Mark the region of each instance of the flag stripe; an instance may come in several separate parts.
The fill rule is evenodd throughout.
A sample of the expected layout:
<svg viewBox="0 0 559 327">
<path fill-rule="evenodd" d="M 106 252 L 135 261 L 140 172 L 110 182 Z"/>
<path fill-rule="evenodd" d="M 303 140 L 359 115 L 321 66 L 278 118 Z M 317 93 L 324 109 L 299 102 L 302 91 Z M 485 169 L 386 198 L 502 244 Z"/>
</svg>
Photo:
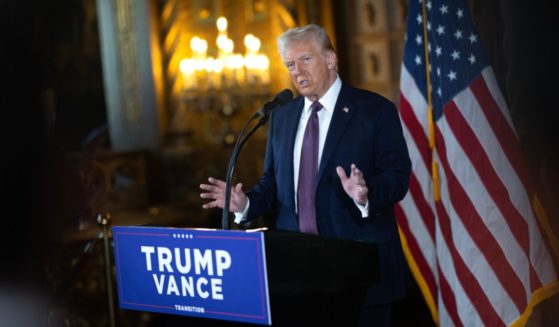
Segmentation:
<svg viewBox="0 0 559 327">
<path fill-rule="evenodd" d="M 528 193 L 520 175 L 519 169 L 523 170 L 520 164 L 514 165 L 507 159 L 506 146 L 512 144 L 516 144 L 516 139 L 500 139 L 492 126 L 499 125 L 505 125 L 506 130 L 506 121 L 502 120 L 495 121 L 495 117 L 487 117 L 483 112 L 482 103 L 472 100 L 480 97 L 472 90 L 467 89 L 457 96 L 455 101 L 463 114 L 464 118 L 467 122 L 480 143 L 494 168 L 495 173 L 499 176 L 508 193 L 510 200 L 521 216 L 528 224 L 534 224 L 535 220 L 530 203 L 530 194 Z M 499 111 L 495 106 L 494 110 Z"/>
<path fill-rule="evenodd" d="M 425 145 L 423 149 L 428 149 L 427 139 L 424 133 L 420 132 L 422 129 L 419 125 L 419 121 L 416 116 L 417 109 L 412 110 L 407 104 L 405 97 L 405 92 L 402 98 L 404 101 L 401 110 L 402 119 L 404 123 L 403 129 L 407 132 L 408 129 L 415 131 L 413 139 L 408 139 L 408 147 L 411 148 L 410 155 L 412 158 L 414 170 L 416 172 L 418 171 L 418 167 L 420 167 L 422 172 L 426 169 L 423 167 L 429 164 L 424 161 L 430 161 L 430 157 L 424 154 L 420 156 L 424 160 L 419 160 L 419 165 L 416 158 L 418 155 L 416 149 L 409 145 L 410 144 L 416 145 L 418 143 Z M 418 197 L 412 189 L 410 188 L 411 197 Z M 425 219 L 425 215 L 417 218 Z M 465 301 L 467 300 L 461 297 L 461 301 Z M 421 141 L 416 142 L 417 138 Z M 406 70 L 404 66 L 402 70 Z M 401 75 L 405 76 L 405 72 Z M 409 215 L 407 217 L 415 217 Z M 420 235 L 420 232 L 415 232 Z M 448 296 L 447 294 L 442 296 Z M 471 315 L 471 313 L 467 315 L 465 316 Z M 429 172 L 430 173 L 430 170 L 426 170 Z M 464 307 L 463 303 L 461 306 Z M 422 152 L 425 153 L 425 150 Z"/>
<path fill-rule="evenodd" d="M 534 223 L 534 217 L 530 205 L 529 196 L 517 172 L 511 163 L 507 160 L 507 156 L 502 145 L 497 138 L 493 130 L 492 126 L 498 124 L 504 124 L 504 121 L 498 122 L 487 120 L 485 115 L 482 114 L 482 109 L 479 102 L 475 100 L 475 94 L 468 88 L 457 95 L 454 101 L 459 109 L 463 119 L 472 131 L 469 133 L 475 137 L 479 146 L 483 148 L 485 155 L 484 159 L 489 161 L 493 172 L 497 175 L 506 189 L 504 194 L 508 194 L 510 200 L 523 219 L 527 223 L 531 222 Z M 515 142 L 515 140 L 511 140 L 510 142 Z"/>
<path fill-rule="evenodd" d="M 453 262 L 455 267 L 456 275 L 469 299 L 480 316 L 485 326 L 504 326 L 503 322 L 493 307 L 477 280 L 465 264 L 452 241 L 452 230 L 450 224 L 450 220 L 441 202 L 440 201 L 436 203 L 439 225 Z"/>
<path fill-rule="evenodd" d="M 455 300 L 457 304 L 458 315 L 463 324 L 475 326 L 482 326 L 484 324 L 480 315 L 477 311 L 477 305 L 474 305 L 475 298 L 470 298 L 472 290 L 467 287 L 461 287 L 465 284 L 464 279 L 465 274 L 457 267 L 464 267 L 455 265 L 455 260 L 459 260 L 452 253 L 451 249 L 454 244 L 447 244 L 446 239 L 448 235 L 443 235 L 440 218 L 437 221 L 437 247 L 436 251 L 440 267 L 441 275 L 445 277 L 452 292 L 455 296 Z M 445 209 L 442 203 L 449 203 L 448 197 L 444 195 L 436 204 L 437 217 L 442 210 L 443 214 L 442 219 L 449 216 L 444 215 Z M 444 300 L 439 301 L 440 306 L 444 306 Z M 444 293 L 440 293 L 441 298 L 448 295 Z M 440 178 L 445 179 L 443 171 Z M 447 183 L 442 183 L 444 189 Z M 469 292 L 465 292 L 467 288 Z"/>
<path fill-rule="evenodd" d="M 509 252 L 505 252 L 509 261 L 515 260 L 520 261 L 515 267 L 515 270 L 522 271 L 522 267 L 527 261 L 529 264 L 529 246 L 528 225 L 516 208 L 508 195 L 508 192 L 492 166 L 490 160 L 470 127 L 461 114 L 454 102 L 450 102 L 445 110 L 445 118 L 450 127 L 455 133 L 460 132 L 462 136 L 457 141 L 466 154 L 476 171 L 487 191 L 487 195 L 491 197 L 503 215 L 498 217 L 497 221 L 506 223 L 520 247 Z M 500 224 L 492 229 L 490 229 L 497 239 L 501 235 L 507 239 L 501 242 L 501 247 L 506 248 L 509 240 Z M 530 271 L 526 272 L 526 276 L 534 269 L 530 263 Z M 523 252 L 525 256 L 518 255 L 518 250 Z M 508 218 L 503 220 L 503 216 Z"/>
<path fill-rule="evenodd" d="M 529 171 L 522 161 L 522 153 L 507 104 L 500 90 L 468 11 L 468 5 L 462 0 L 409 1 L 408 18 L 400 77 L 400 115 L 412 166 L 409 193 L 399 204 L 398 218 L 402 240 L 411 240 L 411 251 L 406 243 L 406 257 L 414 269 L 414 275 L 421 283 L 424 294 L 436 292 L 437 309 L 431 310 L 439 326 L 486 326 L 521 325 L 526 321 L 539 294 L 558 281 L 547 245 L 545 214 L 539 205 Z M 433 113 L 435 140 L 434 148 L 430 145 L 428 111 Z M 434 189 L 440 189 L 440 198 L 434 199 Z M 427 298 L 430 308 L 434 301 Z"/>
<path fill-rule="evenodd" d="M 518 251 L 514 248 L 507 252 L 509 261 L 516 259 L 517 263 L 515 267 L 519 274 L 529 280 L 530 288 L 527 281 L 524 282 L 527 294 L 538 288 L 542 285 L 530 260 L 530 246 L 529 227 L 525 217 L 533 218 L 526 192 L 518 191 L 523 190 L 522 186 L 513 171 L 509 171 L 506 163 L 495 163 L 494 157 L 499 155 L 501 148 L 495 139 L 491 142 L 491 137 L 482 138 L 486 144 L 482 146 L 472 127 L 479 129 L 480 125 L 489 125 L 483 122 L 481 118 L 467 120 L 464 118 L 476 115 L 470 113 L 471 107 L 478 108 L 474 105 L 463 103 L 462 98 L 472 99 L 467 90 L 464 95 L 457 95 L 455 102 L 466 108 L 460 111 L 454 102 L 449 103 L 445 116 L 452 130 L 461 132 L 462 136 L 458 141 L 471 161 L 490 196 L 498 207 L 502 214 L 502 221 L 506 222 L 514 237 L 521 247 L 525 257 L 518 255 Z M 501 228 L 494 228 L 494 235 L 498 236 L 504 233 Z M 499 243 L 504 249 L 510 242 L 506 239 Z M 493 167 L 499 167 L 500 175 Z M 519 212 L 519 208 L 523 209 L 524 216 Z M 528 271 L 521 269 L 527 264 Z M 487 143 L 496 143 L 490 147 Z M 503 181 L 507 182 L 508 186 L 504 186 Z M 489 126 L 484 131 L 490 130 Z M 483 133 L 479 130 L 478 135 Z M 516 199 L 512 200 L 513 195 Z M 534 218 L 529 220 L 533 222 Z"/>
<path fill-rule="evenodd" d="M 427 124 L 428 120 L 427 113 L 428 106 L 427 101 L 423 94 L 420 91 L 415 79 L 406 68 L 401 70 L 401 75 L 400 82 L 402 94 L 409 103 L 414 105 L 414 109 L 420 118 L 419 119 L 426 135 L 428 134 Z M 405 68 L 404 64 L 401 68 Z"/>
<path fill-rule="evenodd" d="M 456 211 L 452 201 L 450 189 L 453 184 L 446 174 L 445 169 L 440 169 L 441 183 L 441 200 L 437 202 L 437 210 L 438 224 L 449 223 L 451 228 L 452 235 L 441 235 L 437 244 L 438 248 L 455 247 L 465 265 L 480 287 L 488 301 L 492 304 L 493 308 L 486 308 L 482 302 L 479 306 L 485 310 L 494 310 L 502 321 L 508 321 L 518 314 L 516 307 L 502 286 L 497 277 L 463 225 L 462 219 Z M 488 325 L 481 322 L 482 315 L 486 313 L 477 312 L 478 304 L 473 302 L 481 301 L 476 293 L 469 293 L 463 290 L 461 284 L 466 289 L 472 286 L 470 280 L 463 278 L 468 274 L 454 272 L 447 278 L 455 292 L 462 290 L 462 295 L 457 295 L 458 310 L 463 324 L 467 326 Z M 443 256 L 450 256 L 451 250 L 444 252 L 438 251 L 439 262 L 446 274 L 448 265 L 443 265 Z M 454 244 L 448 245 L 443 240 L 448 237 Z M 438 226 L 439 233 L 442 234 L 443 228 Z M 445 121 L 441 118 L 440 123 L 444 125 Z M 437 157 L 437 161 L 441 163 L 441 159 Z"/>
<path fill-rule="evenodd" d="M 414 225 L 416 221 L 421 221 L 422 229 L 429 236 L 428 240 L 430 245 L 434 243 L 435 231 L 434 205 L 426 200 L 432 198 L 432 193 L 431 170 L 428 169 L 424 159 L 419 153 L 416 142 L 410 136 L 407 124 L 402 124 L 402 129 L 404 136 L 408 139 L 407 144 L 408 150 L 414 171 L 410 176 L 410 189 L 404 200 L 415 207 L 413 213 L 420 219 L 414 219 L 410 221 L 410 227 L 418 227 Z M 422 248 L 427 245 L 423 244 Z M 433 263 L 432 267 L 436 267 Z M 435 248 L 431 247 L 428 250 Z M 414 129 L 413 122 L 412 125 Z"/>
<path fill-rule="evenodd" d="M 516 136 L 510 126 L 506 117 L 500 109 L 495 100 L 489 91 L 488 85 L 482 75 L 473 81 L 470 87 L 474 96 L 479 104 L 479 107 L 487 118 L 488 122 L 492 122 L 491 127 L 499 143 L 502 147 L 507 158 L 510 164 L 514 167 L 514 171 L 518 174 L 529 194 L 533 194 L 533 189 L 526 172 L 525 168 L 521 166 L 522 158 Z"/>
<path fill-rule="evenodd" d="M 415 80 L 412 75 L 408 71 L 404 64 L 401 70 L 400 82 L 402 86 L 401 91 L 401 96 L 413 107 L 413 111 L 415 116 L 419 123 L 419 131 L 423 131 L 423 135 L 429 135 L 428 124 L 428 107 L 426 99 L 423 95 L 419 90 Z"/>
<path fill-rule="evenodd" d="M 416 238 L 412 236 L 406 238 L 409 249 L 413 255 L 417 265 L 421 272 L 429 290 L 429 291 L 433 297 L 437 292 L 437 282 L 433 273 L 432 266 L 427 261 L 420 247 Z M 412 235 L 407 219 L 399 219 L 398 222 L 400 227 L 405 235 Z M 399 217 L 410 216 L 407 214 L 405 214 L 401 206 L 395 206 L 396 216 Z"/>
<path fill-rule="evenodd" d="M 506 189 L 499 193 L 504 197 L 508 196 L 509 203 L 504 206 L 509 207 L 520 215 L 520 219 L 526 221 L 527 241 L 529 250 L 525 252 L 533 262 L 534 257 L 532 255 L 534 247 L 539 248 L 542 246 L 538 243 L 546 242 L 542 239 L 542 232 L 532 210 L 528 194 L 525 189 L 523 184 L 514 168 L 508 160 L 503 148 L 496 137 L 491 126 L 497 123 L 487 121 L 485 116 L 477 113 L 482 111 L 480 104 L 476 101 L 471 101 L 475 98 L 473 93 L 466 89 L 455 97 L 455 101 L 463 118 L 471 129 L 470 137 L 462 138 L 469 141 L 473 136 L 483 149 L 487 158 L 481 161 L 479 157 L 471 160 L 483 164 L 489 160 L 493 169 L 488 169 L 487 172 L 494 172 L 498 177 Z M 543 274 L 554 270 L 550 266 L 544 269 L 536 269 L 533 263 L 530 269 L 530 278 L 532 281 L 532 291 L 542 286 L 537 280 L 543 281 Z M 519 226 L 522 222 L 509 222 L 509 226 Z M 507 222 L 512 216 L 503 212 Z M 548 251 L 544 250 L 539 255 L 547 255 Z M 484 169 L 478 169 L 482 177 Z M 498 124 L 507 124 L 504 120 Z M 526 243 L 522 245 L 526 249 Z M 529 289 L 527 293 L 532 293 Z M 514 250 L 511 255 L 515 254 Z M 493 183 L 485 183 L 492 185 Z"/>
<path fill-rule="evenodd" d="M 454 322 L 449 314 L 446 309 L 446 307 L 443 302 L 439 307 L 439 317 L 440 315 L 439 321 L 440 323 L 436 325 L 439 326 L 451 327 L 455 326 Z"/>
<path fill-rule="evenodd" d="M 509 109 L 503 96 L 500 90 L 493 71 L 492 67 L 488 65 L 480 72 L 483 77 L 483 82 L 484 82 L 488 92 L 485 96 L 490 98 L 496 103 L 497 107 L 505 121 L 503 122 L 509 129 L 512 134 L 514 139 L 516 140 L 518 139 L 510 113 Z M 521 157 L 518 157 L 520 165 L 523 161 Z"/>
<path fill-rule="evenodd" d="M 542 283 L 537 274 L 532 263 L 532 261 L 530 261 L 530 277 L 529 275 L 530 281 L 530 291 L 534 291 L 542 287 Z"/>
<path fill-rule="evenodd" d="M 431 170 L 429 169 L 430 163 L 426 163 L 423 157 L 419 155 L 417 143 L 410 139 L 407 143 L 408 150 L 414 171 L 410 176 L 410 189 L 406 197 L 413 197 L 413 205 L 419 210 L 420 218 L 424 224 L 432 242 L 434 241 L 435 235 L 435 227 L 434 208 L 433 204 L 427 201 L 427 199 L 432 199 L 432 183 Z M 403 124 L 402 128 L 404 136 L 410 138 L 409 130 L 407 124 Z M 412 122 L 412 128 L 414 127 Z"/>
<path fill-rule="evenodd" d="M 416 176 L 413 173 L 410 177 L 410 182 L 409 191 L 420 214 L 425 225 L 427 231 L 427 235 L 430 236 L 432 241 L 434 241 L 435 233 L 435 221 L 433 212 L 427 201 L 426 201 Z"/>
<path fill-rule="evenodd" d="M 533 186 L 529 178 L 526 168 L 523 164 L 516 136 L 508 123 L 510 117 L 498 109 L 505 105 L 498 105 L 499 101 L 492 98 L 495 93 L 494 78 L 488 76 L 487 69 L 483 71 L 483 78 L 476 79 L 472 85 L 472 93 L 479 103 L 479 109 L 491 122 L 486 129 L 491 129 L 499 142 L 501 150 L 496 154 L 494 150 L 486 152 L 493 155 L 491 161 L 496 162 L 500 157 L 499 164 L 493 164 L 499 168 L 498 173 L 505 182 L 513 204 L 520 212 L 522 216 L 529 224 L 530 262 L 542 255 L 547 256 L 548 250 L 536 251 L 536 257 L 532 255 L 534 247 L 541 250 L 543 246 L 542 242 L 548 246 L 547 239 L 542 238 L 542 232 L 539 223 L 531 206 L 529 198 L 533 192 Z M 530 268 L 531 289 L 534 290 L 542 286 L 543 282 L 547 280 L 543 274 L 553 272 L 553 267 L 549 265 L 542 269 Z M 475 126 L 477 129 L 475 133 L 480 134 L 480 124 L 473 125 L 470 121 L 470 126 Z M 492 127 L 501 125 L 505 126 L 499 129 Z M 483 141 L 488 142 L 487 138 L 482 138 Z M 509 157 L 510 161 L 501 159 Z M 487 149 L 491 146 L 483 145 Z"/>
<path fill-rule="evenodd" d="M 400 109 L 399 111 L 403 122 L 406 126 L 413 139 L 415 140 L 416 146 L 418 148 L 418 152 L 421 156 L 427 167 L 431 167 L 431 152 L 426 134 L 422 133 L 421 125 L 414 112 L 414 111 L 405 97 L 401 95 L 400 105 Z"/>
<path fill-rule="evenodd" d="M 441 293 L 441 297 L 445 308 L 447 313 L 454 324 L 454 325 L 458 327 L 462 327 L 463 325 L 459 317 L 458 312 L 455 296 L 451 289 L 449 284 L 441 270 L 440 266 L 438 266 L 439 272 L 439 276 Z"/>
<path fill-rule="evenodd" d="M 444 138 L 439 128 L 436 128 L 437 147 L 442 166 L 448 179 L 448 184 L 453 186 L 448 189 L 450 198 L 454 208 L 459 218 L 465 229 L 497 277 L 499 281 L 511 298 L 517 307 L 517 311 L 521 312 L 526 303 L 526 295 L 524 291 L 524 287 L 514 270 L 506 259 L 504 251 L 491 233 L 487 228 L 467 193 L 464 189 L 462 185 L 469 185 L 460 183 L 452 168 L 457 169 L 457 165 L 469 166 L 470 162 L 465 162 L 463 156 L 459 156 L 458 160 L 453 160 L 451 164 L 447 156 L 446 144 L 452 136 L 447 132 Z M 450 144 L 449 149 L 454 150 L 459 147 L 455 144 Z M 437 125 L 446 125 L 441 118 Z M 467 167 L 460 167 L 460 169 L 468 170 Z M 470 192 L 470 196 L 475 196 L 476 194 Z M 448 131 L 448 128 L 443 127 L 441 128 Z"/>
<path fill-rule="evenodd" d="M 432 189 L 429 190 L 430 181 L 431 179 L 430 172 L 419 154 L 416 144 L 413 140 L 407 140 L 407 146 L 412 160 L 412 164 L 415 168 L 410 177 L 410 190 L 406 196 L 397 207 L 401 209 L 401 214 L 397 215 L 400 226 L 408 241 L 411 252 L 421 256 L 415 260 L 416 265 L 421 266 L 422 276 L 426 283 L 432 299 L 437 293 L 437 284 L 435 246 L 434 241 L 435 237 L 434 216 L 434 208 L 426 199 L 432 195 Z M 403 133 L 406 138 L 410 138 L 409 131 L 406 124 L 402 124 Z M 429 235 L 429 237 L 415 237 L 415 235 Z M 407 220 L 405 217 L 414 217 L 414 219 Z"/>
<path fill-rule="evenodd" d="M 423 276 L 423 271 L 420 270 L 413 255 L 410 251 L 407 241 L 408 236 L 406 236 L 400 227 L 398 229 L 402 245 L 402 249 L 409 266 L 409 268 L 421 291 L 424 297 L 426 303 L 431 313 L 434 322 L 438 325 L 439 323 L 439 319 L 438 306 L 434 297 L 434 295 L 430 290 Z M 398 220 L 403 219 L 408 219 L 404 215 L 402 208 L 398 203 L 395 207 L 396 217 Z"/>
</svg>

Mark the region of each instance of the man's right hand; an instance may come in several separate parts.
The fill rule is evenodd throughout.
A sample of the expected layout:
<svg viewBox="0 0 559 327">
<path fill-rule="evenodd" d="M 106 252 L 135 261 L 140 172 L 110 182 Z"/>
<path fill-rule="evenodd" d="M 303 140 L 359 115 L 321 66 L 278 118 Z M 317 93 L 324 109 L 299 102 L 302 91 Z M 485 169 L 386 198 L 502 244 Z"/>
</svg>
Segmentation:
<svg viewBox="0 0 559 327">
<path fill-rule="evenodd" d="M 210 177 L 208 180 L 210 184 L 200 184 L 200 189 L 204 191 L 200 195 L 201 198 L 205 199 L 209 199 L 213 200 L 202 205 L 204 209 L 215 208 L 224 208 L 226 184 L 224 181 Z M 238 183 L 236 186 L 231 188 L 231 194 L 229 208 L 230 212 L 243 212 L 247 206 L 248 200 L 247 196 L 242 190 L 242 183 Z"/>
</svg>

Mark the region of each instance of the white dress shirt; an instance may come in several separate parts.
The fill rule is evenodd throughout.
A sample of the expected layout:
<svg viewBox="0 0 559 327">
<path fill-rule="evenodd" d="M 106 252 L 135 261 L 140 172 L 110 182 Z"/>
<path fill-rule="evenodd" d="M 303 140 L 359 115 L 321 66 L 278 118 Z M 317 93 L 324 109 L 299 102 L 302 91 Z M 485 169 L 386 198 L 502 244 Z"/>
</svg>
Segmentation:
<svg viewBox="0 0 559 327">
<path fill-rule="evenodd" d="M 341 81 L 338 75 L 335 81 L 322 98 L 318 99 L 323 108 L 317 113 L 319 120 L 319 134 L 318 165 L 320 165 L 323 150 L 328 130 L 332 117 L 335 105 L 341 89 Z M 297 194 L 299 173 L 301 153 L 303 139 L 308 120 L 312 112 L 311 106 L 312 101 L 305 97 L 304 102 L 304 107 L 298 126 L 293 150 L 294 166 L 294 183 L 296 211 L 297 209 Z"/>
</svg>

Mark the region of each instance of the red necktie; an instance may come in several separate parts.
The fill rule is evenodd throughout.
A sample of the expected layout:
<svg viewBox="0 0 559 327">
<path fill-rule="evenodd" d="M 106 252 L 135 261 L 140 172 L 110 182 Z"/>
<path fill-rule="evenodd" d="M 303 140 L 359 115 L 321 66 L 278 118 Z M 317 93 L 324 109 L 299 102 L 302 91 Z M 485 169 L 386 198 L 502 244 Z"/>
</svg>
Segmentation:
<svg viewBox="0 0 559 327">
<path fill-rule="evenodd" d="M 318 230 L 316 220 L 315 193 L 316 185 L 316 179 L 318 171 L 319 123 L 317 112 L 321 110 L 322 106 L 318 101 L 314 101 L 311 105 L 312 112 L 308 120 L 305 131 L 301 150 L 300 165 L 299 171 L 297 196 L 298 204 L 299 226 L 300 231 L 306 233 L 318 234 Z"/>
</svg>

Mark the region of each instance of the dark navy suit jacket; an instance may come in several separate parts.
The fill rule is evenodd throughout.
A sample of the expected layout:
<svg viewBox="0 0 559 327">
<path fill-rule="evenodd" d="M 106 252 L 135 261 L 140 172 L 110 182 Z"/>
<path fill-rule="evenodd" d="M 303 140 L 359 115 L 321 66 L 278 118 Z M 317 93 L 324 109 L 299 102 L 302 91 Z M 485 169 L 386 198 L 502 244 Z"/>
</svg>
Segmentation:
<svg viewBox="0 0 559 327">
<path fill-rule="evenodd" d="M 402 199 L 408 190 L 410 169 L 411 165 L 397 110 L 392 102 L 377 94 L 368 91 L 357 89 L 343 83 L 336 103 L 324 146 L 319 167 L 316 189 L 316 206 L 318 230 L 320 235 L 366 241 L 378 244 L 379 252 L 380 283 L 367 292 L 366 304 L 382 304 L 402 298 L 405 293 L 404 277 L 406 268 L 401 248 L 393 207 L 396 202 Z M 304 104 L 304 97 L 298 97 L 273 112 L 270 122 L 263 176 L 248 194 L 250 205 L 247 220 L 253 219 L 276 209 L 276 227 L 283 230 L 298 231 L 299 227 L 295 201 L 293 155 L 296 132 Z M 336 171 L 337 166 L 343 167 L 349 176 L 352 162 L 362 171 L 368 187 L 369 217 L 364 218 L 352 199 L 345 192 Z"/>
</svg>

